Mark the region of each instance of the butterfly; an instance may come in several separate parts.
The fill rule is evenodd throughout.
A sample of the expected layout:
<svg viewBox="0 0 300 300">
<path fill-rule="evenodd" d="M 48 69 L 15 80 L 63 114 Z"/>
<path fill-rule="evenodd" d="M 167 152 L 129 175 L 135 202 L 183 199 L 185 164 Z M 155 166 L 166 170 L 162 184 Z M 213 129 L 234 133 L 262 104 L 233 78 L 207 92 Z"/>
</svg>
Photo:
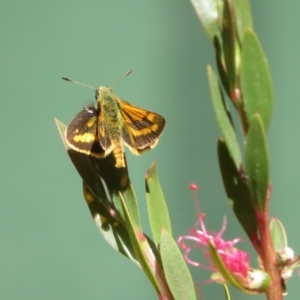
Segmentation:
<svg viewBox="0 0 300 300">
<path fill-rule="evenodd" d="M 99 158 L 104 158 L 112 152 L 116 161 L 115 167 L 122 168 L 126 166 L 124 158 L 124 144 L 135 154 L 139 155 L 145 151 L 154 148 L 157 144 L 165 126 L 165 120 L 161 115 L 135 106 L 123 100 L 121 100 L 112 92 L 111 87 L 102 86 L 95 88 L 86 85 L 72 80 L 66 77 L 62 77 L 62 79 L 82 85 L 86 86 L 95 90 L 95 105 L 86 108 L 77 114 L 68 126 L 65 132 L 65 139 L 68 146 L 73 149 L 79 152 Z M 121 79 L 130 74 L 130 69 Z"/>
</svg>

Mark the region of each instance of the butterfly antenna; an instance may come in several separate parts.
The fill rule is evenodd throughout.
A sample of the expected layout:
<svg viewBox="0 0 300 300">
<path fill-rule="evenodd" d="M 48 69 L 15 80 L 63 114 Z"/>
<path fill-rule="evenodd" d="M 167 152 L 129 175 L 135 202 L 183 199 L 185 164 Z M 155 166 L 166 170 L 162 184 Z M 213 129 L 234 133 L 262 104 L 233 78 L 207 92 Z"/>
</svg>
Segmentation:
<svg viewBox="0 0 300 300">
<path fill-rule="evenodd" d="M 83 83 L 75 81 L 71 79 L 66 77 L 62 77 L 62 79 L 67 81 L 70 82 L 78 84 L 82 86 L 84 86 L 90 88 L 94 90 L 95 90 L 97 89 L 93 87 Z"/>
<path fill-rule="evenodd" d="M 110 86 L 109 89 L 113 89 L 111 88 L 118 83 L 118 82 L 122 80 L 133 72 L 133 70 L 131 69 L 127 71 L 126 74 L 119 79 Z"/>
</svg>

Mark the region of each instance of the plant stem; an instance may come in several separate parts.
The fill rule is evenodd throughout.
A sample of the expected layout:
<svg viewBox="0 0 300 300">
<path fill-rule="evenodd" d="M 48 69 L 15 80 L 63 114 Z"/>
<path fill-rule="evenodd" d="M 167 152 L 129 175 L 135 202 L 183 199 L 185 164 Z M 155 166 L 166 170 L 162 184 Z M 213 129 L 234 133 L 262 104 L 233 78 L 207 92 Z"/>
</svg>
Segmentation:
<svg viewBox="0 0 300 300">
<path fill-rule="evenodd" d="M 260 243 L 258 249 L 259 254 L 265 271 L 269 274 L 271 281 L 266 293 L 268 300 L 282 300 L 283 296 L 282 295 L 282 291 L 281 278 L 279 270 L 276 259 L 276 255 L 273 247 L 270 230 L 268 213 L 269 209 L 269 199 L 266 200 L 266 206 L 263 211 L 257 211 L 256 218 L 257 216 L 258 229 L 260 237 Z"/>
</svg>

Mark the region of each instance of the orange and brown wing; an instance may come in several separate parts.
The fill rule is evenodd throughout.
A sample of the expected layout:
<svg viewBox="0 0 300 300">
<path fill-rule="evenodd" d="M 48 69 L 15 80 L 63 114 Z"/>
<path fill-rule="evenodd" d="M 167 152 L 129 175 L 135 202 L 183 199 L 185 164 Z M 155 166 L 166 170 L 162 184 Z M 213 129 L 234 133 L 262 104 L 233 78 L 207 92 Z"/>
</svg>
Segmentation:
<svg viewBox="0 0 300 300">
<path fill-rule="evenodd" d="M 123 119 L 122 135 L 124 142 L 134 154 L 140 154 L 147 150 L 155 147 L 163 130 L 165 126 L 165 119 L 157 113 L 152 112 L 136 107 L 125 101 L 120 101 L 120 109 Z"/>
<path fill-rule="evenodd" d="M 97 126 L 98 112 L 93 106 L 88 108 L 84 109 L 76 115 L 74 119 L 70 123 L 67 128 L 65 134 L 65 139 L 68 146 L 76 151 L 89 155 L 101 158 L 105 156 L 104 150 L 101 146 L 99 142 L 97 131 Z"/>
</svg>

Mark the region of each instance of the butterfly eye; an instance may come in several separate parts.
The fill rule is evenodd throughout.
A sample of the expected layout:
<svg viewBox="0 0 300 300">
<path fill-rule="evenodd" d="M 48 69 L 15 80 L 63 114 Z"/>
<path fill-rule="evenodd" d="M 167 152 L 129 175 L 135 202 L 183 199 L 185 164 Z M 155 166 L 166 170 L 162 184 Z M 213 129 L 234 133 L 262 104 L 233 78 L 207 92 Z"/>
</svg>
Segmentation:
<svg viewBox="0 0 300 300">
<path fill-rule="evenodd" d="M 88 107 L 87 109 L 86 107 L 86 111 L 91 114 L 95 114 L 96 112 L 95 108 L 91 107 Z"/>
</svg>

